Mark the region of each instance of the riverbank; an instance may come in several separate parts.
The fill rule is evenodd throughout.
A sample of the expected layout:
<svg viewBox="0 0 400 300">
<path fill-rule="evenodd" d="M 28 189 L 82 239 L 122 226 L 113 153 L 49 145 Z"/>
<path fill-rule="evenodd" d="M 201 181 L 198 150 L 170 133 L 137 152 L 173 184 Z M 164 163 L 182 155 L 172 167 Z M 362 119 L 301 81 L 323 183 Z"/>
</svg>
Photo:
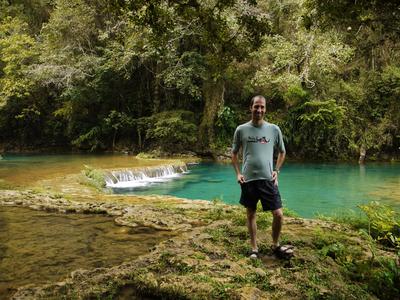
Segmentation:
<svg viewBox="0 0 400 300">
<path fill-rule="evenodd" d="M 260 215 L 258 222 L 260 231 L 259 240 L 263 254 L 260 260 L 252 260 L 247 256 L 248 245 L 244 214 L 242 208 L 203 201 L 189 201 L 171 197 L 152 196 L 140 197 L 126 197 L 105 195 L 101 202 L 82 197 L 73 201 L 55 194 L 26 191 L 1 190 L 0 195 L 0 205 L 24 206 L 34 209 L 64 213 L 106 214 L 114 217 L 116 223 L 125 226 L 148 226 L 156 229 L 173 231 L 177 235 L 153 248 L 150 252 L 130 262 L 109 268 L 101 268 L 90 270 L 76 270 L 63 281 L 42 286 L 30 286 L 18 288 L 12 299 L 48 299 L 67 298 L 90 299 L 94 298 L 125 299 L 234 299 L 292 299 L 329 298 L 395 299 L 396 288 L 388 283 L 390 262 L 396 262 L 396 253 L 375 243 L 347 225 L 324 221 L 286 217 L 282 237 L 283 243 L 291 243 L 296 249 L 294 258 L 289 261 L 276 260 L 269 249 L 271 218 L 268 213 Z"/>
</svg>

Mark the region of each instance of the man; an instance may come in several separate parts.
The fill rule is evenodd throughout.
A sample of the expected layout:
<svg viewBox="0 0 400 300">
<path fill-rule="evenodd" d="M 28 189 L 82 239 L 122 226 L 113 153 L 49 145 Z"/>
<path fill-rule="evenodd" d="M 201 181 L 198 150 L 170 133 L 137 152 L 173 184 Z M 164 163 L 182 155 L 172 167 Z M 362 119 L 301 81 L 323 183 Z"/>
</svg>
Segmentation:
<svg viewBox="0 0 400 300">
<path fill-rule="evenodd" d="M 279 258 L 290 258 L 293 254 L 292 246 L 279 246 L 279 240 L 283 218 L 282 205 L 278 187 L 278 179 L 279 171 L 284 161 L 286 153 L 281 131 L 277 125 L 269 123 L 264 120 L 266 109 L 266 101 L 264 97 L 259 95 L 252 98 L 250 107 L 251 115 L 251 121 L 237 127 L 234 136 L 232 151 L 232 163 L 236 173 L 237 181 L 241 186 L 241 194 L 240 203 L 247 208 L 247 224 L 250 237 L 251 250 L 250 255 L 251 258 L 257 258 L 259 254 L 256 237 L 257 228 L 256 219 L 256 210 L 258 201 L 260 200 L 264 211 L 271 211 L 273 216 L 272 231 L 272 250 Z M 243 169 L 242 173 L 239 166 L 238 153 L 241 147 L 243 151 Z M 279 151 L 275 171 L 273 168 L 273 156 L 275 146 Z"/>
</svg>

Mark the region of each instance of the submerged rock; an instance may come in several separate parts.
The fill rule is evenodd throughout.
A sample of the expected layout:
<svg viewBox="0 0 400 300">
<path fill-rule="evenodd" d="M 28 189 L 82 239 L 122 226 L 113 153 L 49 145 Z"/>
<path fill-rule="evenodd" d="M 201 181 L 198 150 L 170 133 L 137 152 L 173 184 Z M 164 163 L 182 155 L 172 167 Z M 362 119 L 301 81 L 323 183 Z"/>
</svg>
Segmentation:
<svg viewBox="0 0 400 300">
<path fill-rule="evenodd" d="M 196 223 L 177 211 L 173 214 L 168 209 L 156 206 L 160 199 L 150 196 L 141 196 L 140 199 L 147 204 L 124 204 L 116 202 L 113 196 L 108 197 L 109 202 L 94 202 L 69 200 L 62 198 L 56 198 L 51 194 L 42 194 L 26 191 L 0 190 L 0 205 L 19 206 L 28 207 L 35 210 L 40 210 L 52 212 L 69 213 L 104 214 L 116 217 L 115 222 L 120 225 L 134 227 L 142 226 L 149 227 L 159 230 L 174 231 L 181 231 L 188 230 Z M 198 203 L 191 205 L 196 201 L 186 200 L 180 200 L 181 213 L 188 209 L 197 210 L 200 204 Z M 170 200 L 172 205 L 179 200 L 173 197 L 164 197 L 164 200 L 167 204 Z M 203 201 L 201 205 L 207 206 L 208 201 Z M 136 197 L 126 197 L 130 199 Z"/>
</svg>

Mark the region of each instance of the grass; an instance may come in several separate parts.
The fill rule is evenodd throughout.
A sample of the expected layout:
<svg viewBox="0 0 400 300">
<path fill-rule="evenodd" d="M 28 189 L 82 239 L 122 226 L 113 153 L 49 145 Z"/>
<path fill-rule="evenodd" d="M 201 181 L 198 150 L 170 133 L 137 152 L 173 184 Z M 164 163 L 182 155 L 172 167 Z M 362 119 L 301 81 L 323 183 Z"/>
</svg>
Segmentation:
<svg viewBox="0 0 400 300">
<path fill-rule="evenodd" d="M 261 290 L 268 291 L 273 291 L 275 288 L 271 286 L 269 278 L 267 275 L 264 276 L 258 273 L 249 273 L 244 275 L 237 275 L 232 278 L 232 282 L 239 285 L 240 286 L 247 285 L 254 286 L 254 285 Z M 262 266 L 260 265 L 256 267 L 260 268 Z M 251 260 L 254 261 L 260 261 L 258 260 Z"/>
<path fill-rule="evenodd" d="M 370 298 L 372 293 L 382 299 L 395 299 L 400 293 L 399 265 L 395 258 L 377 258 L 373 252 L 380 247 L 372 237 L 363 236 L 361 231 L 351 233 L 344 231 L 327 228 L 315 227 L 310 233 L 296 239 L 293 243 L 293 236 L 283 234 L 282 243 L 291 242 L 296 246 L 309 249 L 304 255 L 303 260 L 294 261 L 289 266 L 288 279 L 296 281 L 299 288 L 308 299 L 346 299 L 351 297 Z M 243 256 L 247 247 L 247 231 L 243 223 L 243 219 L 236 214 L 232 219 L 233 226 L 222 226 L 208 233 L 212 234 L 213 242 L 222 244 L 231 256 Z M 266 286 L 262 289 L 256 279 L 248 280 L 239 276 L 233 281 L 245 284 L 251 283 L 260 289 L 268 291 L 272 288 L 267 279 L 262 283 Z M 258 229 L 265 229 L 271 226 L 271 214 L 258 214 Z M 365 227 L 365 218 L 351 219 L 351 225 L 354 229 Z M 264 268 L 263 264 L 258 259 L 250 262 L 253 267 Z M 307 274 L 305 280 L 299 281 L 295 275 L 299 273 Z M 374 264 L 369 263 L 371 255 L 368 255 L 368 250 L 375 259 Z M 334 284 L 336 295 L 331 291 L 332 284 Z M 266 253 L 268 249 L 262 249 L 263 243 L 259 250 Z M 341 222 L 350 220 L 346 215 Z M 332 267 L 337 271 L 332 276 Z M 291 268 L 297 271 L 292 272 Z"/>
<path fill-rule="evenodd" d="M 205 231 L 211 235 L 211 240 L 216 244 L 223 246 L 228 252 L 232 256 L 238 258 L 247 256 L 248 248 L 247 242 L 248 236 L 247 229 L 243 227 L 239 226 L 222 226 L 214 229 L 207 230 Z"/>
<path fill-rule="evenodd" d="M 88 186 L 92 187 L 99 191 L 103 191 L 106 186 L 104 171 L 97 169 L 92 168 L 91 166 L 85 165 L 85 169 L 81 172 L 85 176 L 83 182 L 85 184 Z"/>
<path fill-rule="evenodd" d="M 291 244 L 302 250 L 301 257 L 282 267 L 287 268 L 286 279 L 295 282 L 299 290 L 309 299 L 325 299 L 370 298 L 375 295 L 382 299 L 394 299 L 399 293 L 399 267 L 396 259 L 388 258 L 377 258 L 378 240 L 374 240 L 365 230 L 370 227 L 371 219 L 359 213 L 352 211 L 345 214 L 332 216 L 318 216 L 321 220 L 348 225 L 354 230 L 349 234 L 348 230 L 343 227 L 344 230 L 328 228 L 314 227 L 311 231 L 300 236 L 294 236 L 290 234 L 282 234 L 281 242 Z M 213 243 L 224 248 L 230 258 L 239 259 L 245 259 L 248 248 L 248 238 L 245 211 L 239 208 L 226 211 L 223 204 L 218 201 L 214 201 L 214 205 L 206 217 L 212 220 L 231 220 L 232 225 L 223 225 L 206 231 L 211 237 Z M 252 285 L 261 290 L 270 291 L 274 288 L 270 283 L 268 278 L 255 278 L 238 275 L 231 281 L 235 284 Z M 257 213 L 257 220 L 258 229 L 262 231 L 271 227 L 272 217 L 270 213 Z M 248 263 L 253 267 L 266 270 L 261 260 L 252 260 Z M 260 252 L 268 253 L 267 243 L 261 243 Z M 298 274 L 303 274 L 305 279 L 299 280 Z M 224 295 L 221 289 L 216 289 L 220 292 L 219 296 Z M 394 216 L 383 209 L 382 211 L 389 215 Z M 286 215 L 296 215 L 288 211 Z M 391 224 L 396 224 L 392 217 Z M 374 263 L 370 262 L 372 256 Z M 381 228 L 388 228 L 382 225 Z"/>
<path fill-rule="evenodd" d="M 317 219 L 343 224 L 349 225 L 355 229 L 368 228 L 368 221 L 367 216 L 363 215 L 361 211 L 357 212 L 353 210 L 347 210 L 340 213 L 333 214 L 328 216 L 329 215 L 318 214 L 316 217 Z"/>
</svg>

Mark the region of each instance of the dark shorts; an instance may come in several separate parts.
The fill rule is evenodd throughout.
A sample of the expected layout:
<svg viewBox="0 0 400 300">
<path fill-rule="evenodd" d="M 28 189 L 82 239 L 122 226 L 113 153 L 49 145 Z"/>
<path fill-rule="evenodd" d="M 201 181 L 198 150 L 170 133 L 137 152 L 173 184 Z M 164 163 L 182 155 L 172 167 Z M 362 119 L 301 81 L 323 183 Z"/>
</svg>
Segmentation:
<svg viewBox="0 0 400 300">
<path fill-rule="evenodd" d="M 277 209 L 282 208 L 282 204 L 280 194 L 278 188 L 273 181 L 265 180 L 256 180 L 241 184 L 241 192 L 240 203 L 244 206 L 248 208 L 256 209 L 258 201 L 260 200 L 264 211 L 272 211 Z"/>
</svg>

